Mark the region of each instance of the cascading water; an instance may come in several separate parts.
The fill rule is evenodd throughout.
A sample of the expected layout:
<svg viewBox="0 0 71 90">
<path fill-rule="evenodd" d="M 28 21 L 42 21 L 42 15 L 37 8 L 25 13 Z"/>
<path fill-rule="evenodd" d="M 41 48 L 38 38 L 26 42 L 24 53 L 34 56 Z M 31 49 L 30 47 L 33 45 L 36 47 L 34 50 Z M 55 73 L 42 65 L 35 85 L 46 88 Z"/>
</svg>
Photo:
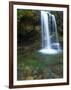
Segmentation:
<svg viewBox="0 0 71 90">
<path fill-rule="evenodd" d="M 56 23 L 55 16 L 51 14 L 50 13 L 45 11 L 41 11 L 41 28 L 42 42 L 42 49 L 38 51 L 44 54 L 56 54 L 60 52 L 61 51 L 58 39 L 57 30 Z M 52 36 L 54 35 L 50 34 L 50 32 L 52 33 L 53 32 L 57 33 L 55 34 L 56 40 L 55 41 L 53 40 L 52 42 L 53 37 Z M 51 22 L 49 25 L 49 20 L 51 17 Z M 57 49 L 54 48 L 55 46 L 56 48 Z M 51 31 L 50 30 L 51 27 Z M 50 28 L 49 29 L 49 27 L 50 27 Z"/>
</svg>

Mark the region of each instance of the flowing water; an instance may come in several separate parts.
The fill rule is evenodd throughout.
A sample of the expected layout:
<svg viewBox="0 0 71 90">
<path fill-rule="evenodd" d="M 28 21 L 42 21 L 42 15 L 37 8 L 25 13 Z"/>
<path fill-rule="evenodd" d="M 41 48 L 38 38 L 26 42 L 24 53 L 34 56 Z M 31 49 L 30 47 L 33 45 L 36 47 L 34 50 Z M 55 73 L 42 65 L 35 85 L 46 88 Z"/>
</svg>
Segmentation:
<svg viewBox="0 0 71 90">
<path fill-rule="evenodd" d="M 44 54 L 56 54 L 60 52 L 61 52 L 59 41 L 58 39 L 57 28 L 55 17 L 55 16 L 50 13 L 45 11 L 41 11 L 41 31 L 42 41 L 42 45 L 41 43 L 42 47 L 41 50 L 38 51 Z M 52 19 L 51 20 L 51 21 L 48 20 Z M 51 39 L 55 38 L 54 39 L 54 40 Z M 51 29 L 50 30 L 50 28 L 51 28 Z M 53 35 L 54 35 L 54 36 L 53 37 Z"/>
</svg>

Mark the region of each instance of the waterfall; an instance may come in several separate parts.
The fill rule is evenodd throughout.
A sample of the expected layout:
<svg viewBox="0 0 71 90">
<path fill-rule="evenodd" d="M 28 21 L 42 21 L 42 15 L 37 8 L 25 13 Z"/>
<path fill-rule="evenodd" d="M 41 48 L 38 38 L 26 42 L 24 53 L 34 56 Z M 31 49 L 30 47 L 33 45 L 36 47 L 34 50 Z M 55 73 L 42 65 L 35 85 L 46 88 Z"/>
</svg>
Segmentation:
<svg viewBox="0 0 71 90">
<path fill-rule="evenodd" d="M 53 14 L 52 17 L 53 19 L 52 20 L 54 24 L 55 28 L 55 31 L 54 31 L 56 35 L 56 43 L 55 44 L 57 45 L 57 49 L 60 50 L 60 47 L 58 38 L 57 27 L 55 17 Z"/>
<path fill-rule="evenodd" d="M 49 25 L 47 24 L 46 26 L 46 23 L 48 23 L 48 18 L 47 13 L 46 13 L 42 11 L 41 14 L 42 17 L 41 18 L 42 25 L 41 26 L 42 31 L 41 29 L 42 33 L 42 41 L 43 39 L 42 44 L 42 48 L 51 48 L 50 40 L 49 31 Z M 44 18 L 44 16 L 45 16 L 45 17 Z M 44 27 L 44 28 L 43 29 L 43 27 Z M 44 32 L 44 30 L 45 30 L 45 31 Z"/>
<path fill-rule="evenodd" d="M 58 39 L 57 28 L 55 17 L 54 15 L 50 14 L 50 13 L 45 11 L 41 11 L 41 32 L 42 42 L 41 46 L 42 46 L 41 50 L 38 51 L 44 54 L 56 54 L 60 52 L 61 51 L 60 46 Z M 52 41 L 53 37 L 53 34 L 54 35 L 55 40 Z M 55 36 L 54 34 L 54 33 L 55 33 Z M 55 47 L 55 48 L 54 49 L 54 47 Z"/>
</svg>

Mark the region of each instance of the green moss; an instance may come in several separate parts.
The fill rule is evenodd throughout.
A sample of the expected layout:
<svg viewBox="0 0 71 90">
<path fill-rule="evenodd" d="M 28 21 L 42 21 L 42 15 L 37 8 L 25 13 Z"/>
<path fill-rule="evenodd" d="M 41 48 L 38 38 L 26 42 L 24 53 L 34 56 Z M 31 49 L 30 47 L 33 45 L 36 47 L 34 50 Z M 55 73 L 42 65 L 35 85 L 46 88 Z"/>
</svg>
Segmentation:
<svg viewBox="0 0 71 90">
<path fill-rule="evenodd" d="M 34 79 L 41 79 L 42 78 L 42 79 L 51 78 L 57 78 L 58 77 L 59 78 L 63 76 L 63 71 L 62 73 L 63 69 L 63 58 L 62 53 L 57 55 L 44 55 L 37 52 L 33 52 L 33 53 L 30 54 L 30 52 L 28 56 L 24 55 L 20 55 L 20 53 L 17 58 L 18 60 L 17 65 L 18 69 L 18 73 L 17 72 L 18 76 L 18 80 L 25 79 L 28 77 L 29 77 L 30 74 L 33 78 Z M 24 75 L 23 76 L 19 75 L 20 74 Z M 35 71 L 37 73 L 35 74 L 34 75 Z M 24 73 L 26 74 L 22 74 L 22 72 Z M 26 78 L 21 78 L 24 77 Z M 35 77 L 36 74 L 36 76 L 36 78 Z M 39 78 L 40 76 L 41 78 Z"/>
</svg>

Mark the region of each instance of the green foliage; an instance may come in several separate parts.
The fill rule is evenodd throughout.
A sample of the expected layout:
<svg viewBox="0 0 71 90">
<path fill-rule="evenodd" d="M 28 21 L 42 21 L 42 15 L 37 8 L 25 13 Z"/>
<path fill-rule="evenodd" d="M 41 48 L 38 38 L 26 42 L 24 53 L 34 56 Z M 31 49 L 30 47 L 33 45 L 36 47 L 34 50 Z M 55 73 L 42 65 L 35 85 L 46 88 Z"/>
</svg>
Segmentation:
<svg viewBox="0 0 71 90">
<path fill-rule="evenodd" d="M 17 24 L 18 22 L 17 26 L 18 28 L 17 35 L 18 41 L 18 45 L 21 45 L 21 40 L 22 42 L 26 42 L 27 43 L 22 43 L 22 45 L 26 44 L 24 45 L 30 44 L 31 41 L 32 45 L 35 41 L 39 40 L 40 34 L 39 36 L 40 32 L 39 34 L 40 27 L 39 23 L 40 25 L 40 20 L 39 16 L 40 18 L 40 13 L 38 11 L 34 10 L 28 10 L 18 9 L 17 14 Z M 37 28 L 37 29 L 36 30 L 36 28 Z"/>
</svg>

